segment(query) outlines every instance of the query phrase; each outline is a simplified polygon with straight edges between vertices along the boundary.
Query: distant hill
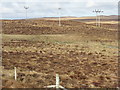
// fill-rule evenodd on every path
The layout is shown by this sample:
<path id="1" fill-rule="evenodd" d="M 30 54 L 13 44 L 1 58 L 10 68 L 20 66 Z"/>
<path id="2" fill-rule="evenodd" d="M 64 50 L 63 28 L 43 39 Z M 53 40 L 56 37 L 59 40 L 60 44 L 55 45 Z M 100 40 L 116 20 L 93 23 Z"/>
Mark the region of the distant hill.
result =
<path id="1" fill-rule="evenodd" d="M 64 17 L 60 17 L 61 18 L 61 20 L 77 20 L 78 21 L 80 20 L 80 21 L 92 21 L 96 19 L 96 16 L 85 16 L 86 17 L 64 16 Z M 110 15 L 110 16 L 101 15 L 101 18 L 102 20 L 107 20 L 108 21 L 110 20 L 111 21 L 112 20 L 112 21 L 118 21 L 118 15 Z M 41 20 L 42 19 L 42 20 L 58 20 L 59 19 L 59 17 L 41 17 L 41 18 L 29 18 L 29 20 Z M 7 19 L 3 19 L 3 20 L 7 20 Z M 21 20 L 25 20 L 25 19 L 21 19 Z M 19 18 L 18 20 L 20 20 Z M 1 19 L 2 20 L 2 19 Z M 14 19 L 13 19 L 14 20 Z M 16 19 L 17 20 L 17 19 Z"/>
<path id="2" fill-rule="evenodd" d="M 68 16 L 64 16 L 66 17 L 60 17 L 62 21 L 63 20 L 69 20 L 82 21 L 95 21 L 96 20 L 96 16 L 80 17 Z M 108 16 L 103 15 L 99 16 L 101 17 L 101 20 L 106 21 L 118 21 L 118 15 L 112 15 Z M 58 17 L 44 17 L 39 19 L 48 20 L 58 20 L 60 18 Z"/>
<path id="3" fill-rule="evenodd" d="M 100 18 L 101 23 L 105 23 L 108 24 L 106 23 L 111 24 L 117 24 L 118 22 L 118 15 L 113 15 L 107 16 L 101 15 Z M 82 17 L 74 19 L 71 20 L 75 21 L 82 22 L 90 24 L 88 23 L 96 23 L 96 16 L 92 16 L 90 17 Z"/>
<path id="4" fill-rule="evenodd" d="M 96 23 L 96 16 L 91 16 L 81 17 L 67 16 L 63 16 L 65 17 L 60 17 L 62 21 L 67 20 L 69 20 L 79 22 L 90 24 L 92 24 Z M 108 15 L 110 16 L 101 15 L 100 17 L 101 17 L 100 21 L 102 22 L 100 23 L 109 24 L 118 24 L 118 15 Z M 40 18 L 32 18 L 27 20 L 47 20 L 58 21 L 59 19 L 59 17 L 44 17 Z M 20 20 L 24 20 L 26 19 L 22 19 Z M 6 20 L 7 20 L 7 19 L 6 18 Z M 13 20 L 12 19 L 12 21 L 13 21 Z"/>

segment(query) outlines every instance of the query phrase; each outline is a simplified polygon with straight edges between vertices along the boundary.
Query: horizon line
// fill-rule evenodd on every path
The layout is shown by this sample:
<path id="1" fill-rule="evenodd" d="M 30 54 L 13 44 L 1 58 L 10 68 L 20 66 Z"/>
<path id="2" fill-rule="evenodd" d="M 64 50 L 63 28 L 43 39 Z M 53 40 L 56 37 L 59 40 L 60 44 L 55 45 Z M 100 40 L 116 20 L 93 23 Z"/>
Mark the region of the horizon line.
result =
<path id="1" fill-rule="evenodd" d="M 0 20 L 22 20 L 27 19 L 24 17 L 22 18 L 0 18 Z M 88 17 L 97 17 L 95 16 L 79 16 L 81 17 L 75 16 L 61 16 L 61 18 L 68 18 L 66 17 L 70 18 L 68 17 L 75 18 Z M 49 18 L 60 18 L 57 16 L 49 16 L 51 17 L 47 16 L 49 17 L 41 17 L 31 18 L 26 18 L 28 19 L 36 19 Z M 99 15 L 102 16 L 120 16 L 118 15 Z"/>

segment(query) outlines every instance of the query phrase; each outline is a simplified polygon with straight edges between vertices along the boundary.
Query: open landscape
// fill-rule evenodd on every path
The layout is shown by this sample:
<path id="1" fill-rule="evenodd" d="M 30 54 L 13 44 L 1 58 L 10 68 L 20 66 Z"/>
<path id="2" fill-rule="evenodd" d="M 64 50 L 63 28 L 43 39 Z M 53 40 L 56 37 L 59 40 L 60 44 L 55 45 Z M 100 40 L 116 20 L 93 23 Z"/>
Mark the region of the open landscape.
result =
<path id="1" fill-rule="evenodd" d="M 2 55 L 2 65 L 0 68 L 2 71 L 2 78 L 3 88 L 46 88 L 46 86 L 53 85 L 55 84 L 55 75 L 59 73 L 60 81 L 60 85 L 66 88 L 114 88 L 118 87 L 118 41 L 118 29 L 117 20 L 111 16 L 106 16 L 100 27 L 96 26 L 95 21 L 95 17 L 87 19 L 88 17 L 81 18 L 61 19 L 61 26 L 58 25 L 58 18 L 54 19 L 46 18 L 22 20 L 2 20 L 2 48 L 3 46 Z M 17 80 L 14 80 L 14 67 L 18 68 L 17 69 Z M 107 19 L 112 18 L 114 19 Z"/>

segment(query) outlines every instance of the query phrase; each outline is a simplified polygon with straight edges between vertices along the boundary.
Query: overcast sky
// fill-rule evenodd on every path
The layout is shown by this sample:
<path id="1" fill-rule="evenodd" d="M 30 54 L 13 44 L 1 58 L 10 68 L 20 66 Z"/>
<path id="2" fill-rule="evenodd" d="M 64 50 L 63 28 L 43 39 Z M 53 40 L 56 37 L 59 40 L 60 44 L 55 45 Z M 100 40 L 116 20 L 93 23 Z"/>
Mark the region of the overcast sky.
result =
<path id="1" fill-rule="evenodd" d="M 61 8 L 61 12 L 60 10 L 61 16 L 74 16 L 78 17 L 89 16 L 95 16 L 95 13 L 91 12 L 96 9 L 98 10 L 99 9 L 105 11 L 100 15 L 117 15 L 118 13 L 118 2 L 119 0 L 101 0 L 43 0 L 25 0 L 2 0 L 0 6 L 0 12 L 2 16 L 1 18 L 15 19 L 18 18 L 25 18 L 25 11 L 24 6 L 29 6 L 28 13 L 28 18 L 32 18 L 47 17 L 57 17 L 59 16 L 58 12 L 58 8 Z"/>

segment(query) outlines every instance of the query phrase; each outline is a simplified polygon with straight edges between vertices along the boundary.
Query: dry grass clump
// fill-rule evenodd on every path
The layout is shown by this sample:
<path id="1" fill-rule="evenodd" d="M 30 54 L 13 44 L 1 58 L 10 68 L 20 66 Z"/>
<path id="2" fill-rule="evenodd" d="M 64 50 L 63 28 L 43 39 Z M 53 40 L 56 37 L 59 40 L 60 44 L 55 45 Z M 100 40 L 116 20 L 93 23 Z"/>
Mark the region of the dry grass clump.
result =
<path id="1" fill-rule="evenodd" d="M 117 87 L 118 73 L 118 61 L 117 63 L 118 58 L 117 37 L 117 31 L 103 28 L 101 28 L 79 22 L 68 20 L 67 21 L 63 20 L 62 22 L 62 26 L 60 27 L 56 26 L 58 25 L 57 21 L 51 20 L 27 20 L 27 22 L 23 20 L 16 20 L 14 21 L 3 21 L 3 33 L 8 35 L 3 35 L 3 54 L 2 59 L 3 57 L 2 63 L 3 67 L 1 68 L 3 72 L 2 78 L 3 84 L 3 88 L 43 88 L 46 86 L 55 84 L 55 77 L 56 73 L 59 74 L 60 78 L 60 85 L 64 86 L 66 88 L 108 88 L 106 87 L 112 88 Z M 14 67 L 18 68 L 17 69 L 17 81 L 14 80 Z M 20 35 L 16 35 L 17 34 L 22 34 Z M 13 34 L 15 35 L 9 35 Z"/>
<path id="2" fill-rule="evenodd" d="M 7 76 L 8 73 L 13 74 L 13 68 L 16 67 L 18 68 L 18 79 L 17 83 L 27 83 L 27 86 L 24 87 L 33 87 L 42 88 L 45 86 L 50 85 L 55 83 L 55 75 L 57 72 L 60 76 L 61 82 L 59 83 L 65 87 L 70 88 L 77 87 L 75 88 L 84 87 L 107 87 L 109 84 L 109 87 L 116 87 L 117 85 L 117 57 L 109 56 L 109 57 L 102 53 L 106 51 L 107 50 L 103 50 L 100 54 L 100 52 L 86 52 L 86 49 L 80 48 L 79 46 L 73 45 L 67 45 L 55 44 L 57 45 L 50 43 L 36 42 L 29 44 L 27 44 L 31 42 L 22 43 L 24 42 L 14 42 L 16 46 L 12 45 L 12 43 L 6 43 L 5 47 L 6 46 L 15 47 L 17 46 L 16 50 L 9 51 L 5 50 L 3 53 L 3 64 L 4 68 L 3 70 L 5 71 L 3 76 L 5 80 L 8 78 L 13 80 L 13 75 Z M 4 86 L 10 86 L 5 81 Z M 70 48 L 73 47 L 75 48 Z"/>

